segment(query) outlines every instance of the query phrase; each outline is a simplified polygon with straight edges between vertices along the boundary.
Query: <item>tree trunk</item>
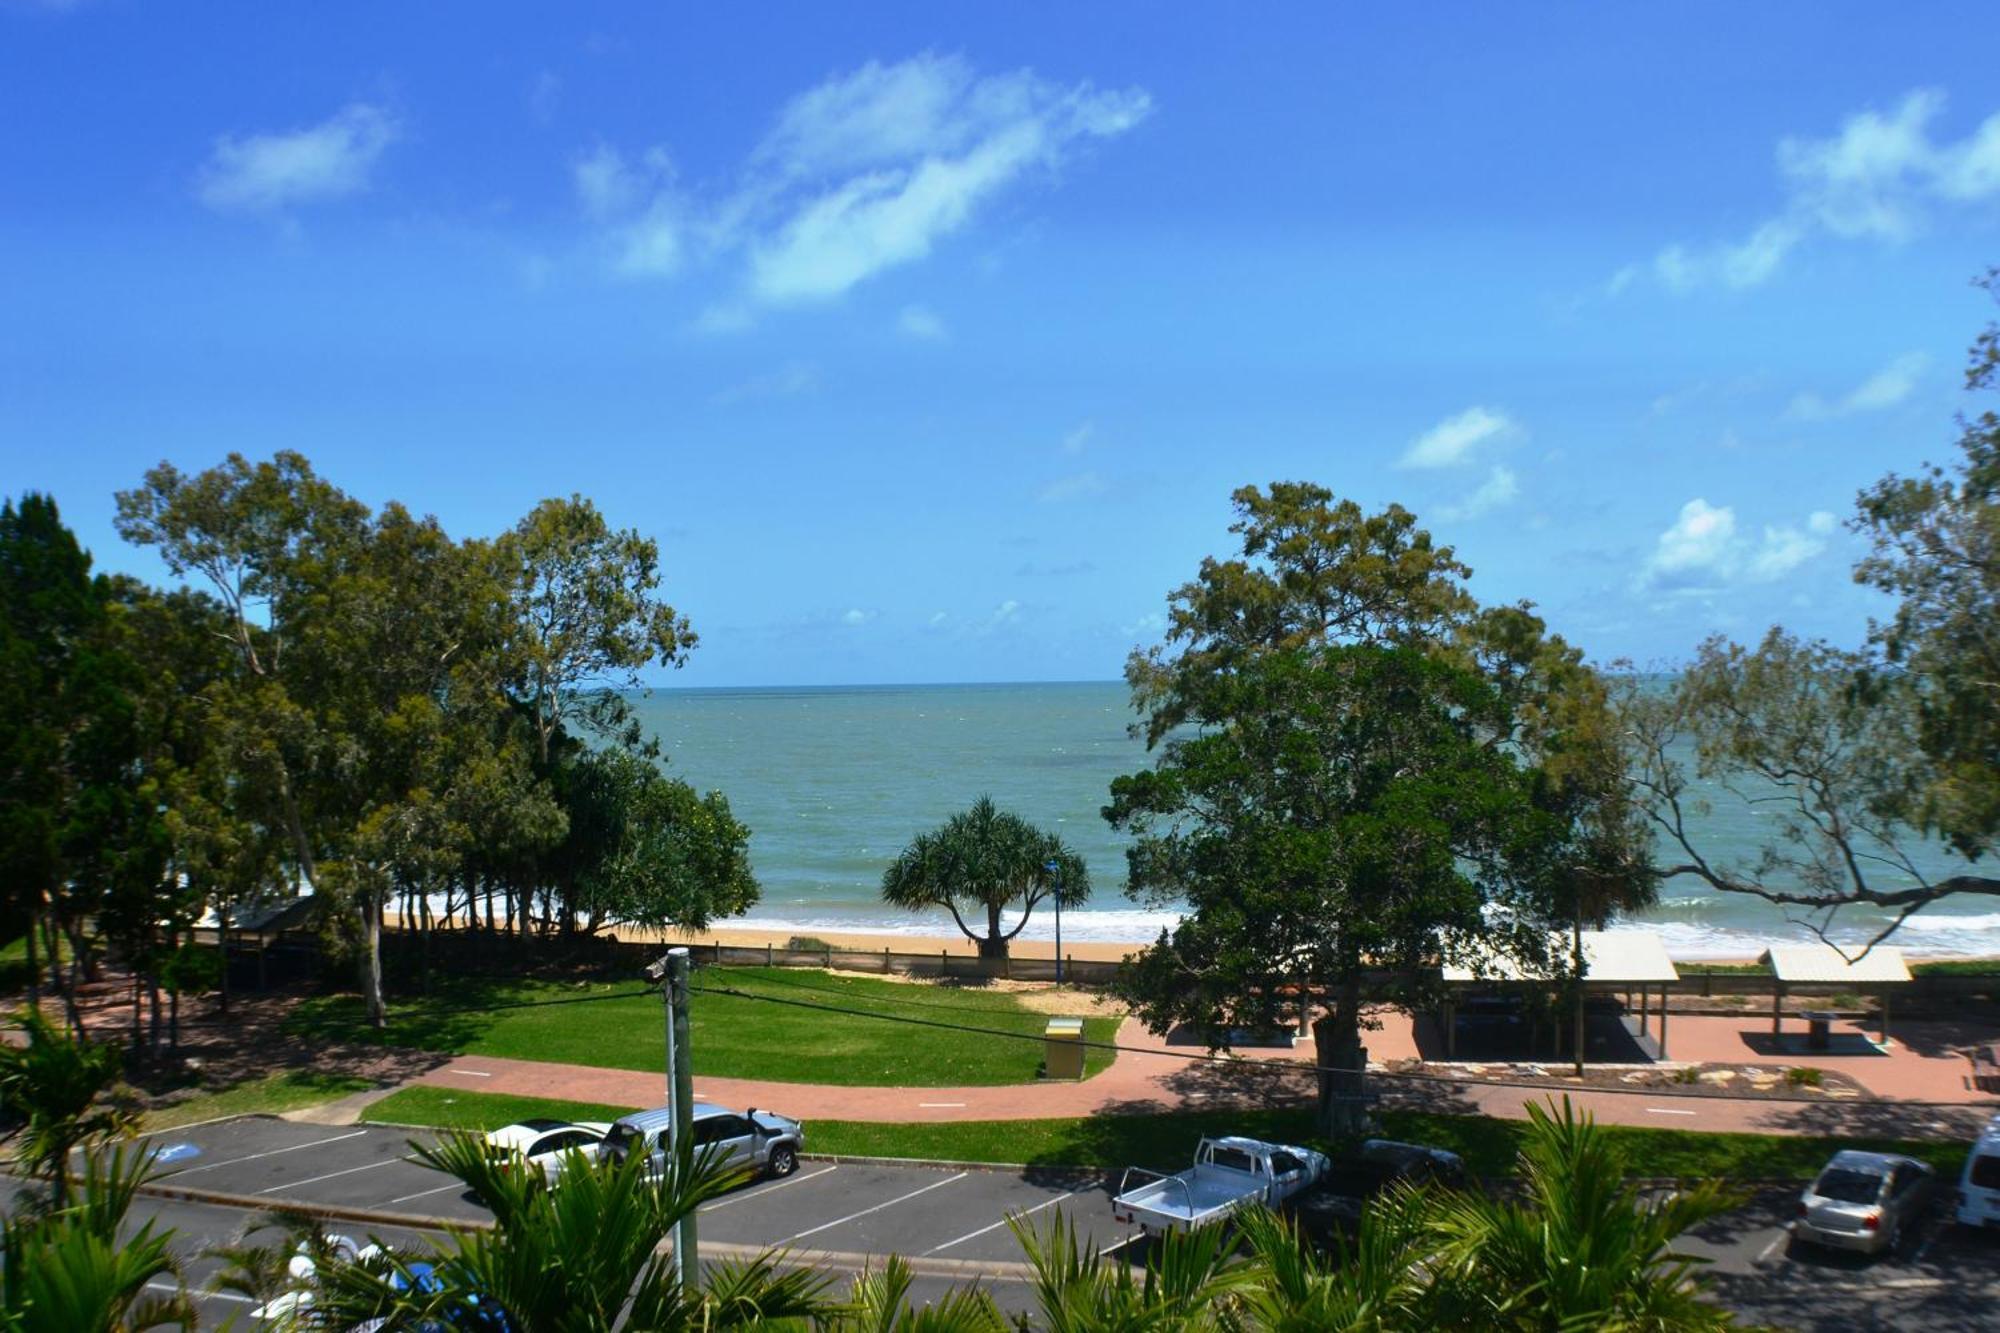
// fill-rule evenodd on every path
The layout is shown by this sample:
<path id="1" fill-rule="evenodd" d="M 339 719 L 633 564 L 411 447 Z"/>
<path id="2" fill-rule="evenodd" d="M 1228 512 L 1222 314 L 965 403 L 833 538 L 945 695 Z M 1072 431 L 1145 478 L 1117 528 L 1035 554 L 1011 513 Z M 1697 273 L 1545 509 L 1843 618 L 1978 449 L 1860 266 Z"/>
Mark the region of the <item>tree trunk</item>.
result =
<path id="1" fill-rule="evenodd" d="M 1350 1138 L 1364 1133 L 1367 1126 L 1366 1081 L 1365 1070 L 1367 1055 L 1360 1038 L 1359 985 L 1351 980 L 1342 984 L 1337 1001 L 1312 1024 L 1318 1065 L 1316 1118 L 1322 1135 L 1332 1139 Z"/>
<path id="2" fill-rule="evenodd" d="M 221 964 L 219 983 L 220 1012 L 224 1015 L 229 1013 L 230 991 L 229 913 L 227 901 L 219 901 L 217 906 L 218 918 L 218 944 Z"/>
<path id="3" fill-rule="evenodd" d="M 35 936 L 40 923 L 37 908 L 39 904 L 39 891 L 36 891 L 36 903 L 31 903 L 27 919 L 27 930 L 25 938 L 25 954 L 27 966 L 27 995 L 29 1008 L 34 1009 L 39 1008 L 40 996 L 40 985 L 38 956 Z"/>
<path id="4" fill-rule="evenodd" d="M 1001 923 L 1001 908 L 997 905 L 987 905 L 988 934 L 978 941 L 978 956 L 983 959 L 1006 959 L 1009 953 L 1008 946 L 1009 942 L 1002 932 Z"/>
<path id="5" fill-rule="evenodd" d="M 379 1029 L 386 1026 L 386 1009 L 382 987 L 381 949 L 382 903 L 375 890 L 364 894 L 363 907 L 365 943 L 363 962 L 363 984 L 370 1024 Z"/>

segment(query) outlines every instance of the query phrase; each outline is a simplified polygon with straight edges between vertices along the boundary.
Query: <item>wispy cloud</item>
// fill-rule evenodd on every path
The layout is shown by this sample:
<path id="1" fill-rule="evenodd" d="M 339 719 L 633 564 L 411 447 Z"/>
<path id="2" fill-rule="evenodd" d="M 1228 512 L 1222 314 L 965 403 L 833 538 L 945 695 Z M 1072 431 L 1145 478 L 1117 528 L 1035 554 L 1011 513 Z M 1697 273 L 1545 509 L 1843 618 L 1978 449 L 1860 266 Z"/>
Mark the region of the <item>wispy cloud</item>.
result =
<path id="1" fill-rule="evenodd" d="M 1418 469 L 1437 469 L 1455 466 L 1469 461 L 1479 445 L 1517 430 L 1515 423 L 1503 412 L 1481 406 L 1474 406 L 1440 422 L 1414 440 L 1398 462 L 1400 467 Z"/>
<path id="2" fill-rule="evenodd" d="M 919 341 L 939 342 L 949 339 L 949 331 L 941 318 L 934 312 L 923 305 L 913 304 L 904 307 L 899 314 L 897 324 L 899 331 L 909 337 Z"/>
<path id="3" fill-rule="evenodd" d="M 1649 263 L 1627 266 L 1610 281 L 1614 295 L 1648 276 L 1676 293 L 1710 287 L 1742 289 L 1760 285 L 1775 275 L 1795 248 L 1814 236 L 1898 242 L 1918 234 L 1938 212 L 2000 198 L 2000 114 L 1993 114 L 1959 140 L 1934 138 L 1932 124 L 1945 108 L 1944 93 L 1922 88 L 1909 93 L 1887 114 L 1871 108 L 1850 116 L 1830 138 L 1786 138 L 1777 145 L 1776 162 L 1785 200 L 1780 210 L 1739 240 L 1665 247 Z"/>
<path id="4" fill-rule="evenodd" d="M 1085 471 L 1056 479 L 1044 485 L 1036 494 L 1036 499 L 1042 503 L 1066 503 L 1103 494 L 1108 487 L 1102 476 L 1094 471 Z"/>
<path id="5" fill-rule="evenodd" d="M 1089 443 L 1094 433 L 1094 422 L 1085 421 L 1064 435 L 1061 444 L 1063 452 L 1073 455 L 1081 453 Z"/>
<path id="6" fill-rule="evenodd" d="M 1741 582 L 1768 583 L 1780 579 L 1819 555 L 1837 524 L 1832 513 L 1815 510 L 1801 528 L 1787 525 L 1765 526 L 1757 540 L 1739 532 L 1734 508 L 1714 505 L 1698 497 L 1684 504 L 1674 522 L 1659 536 L 1636 580 L 1638 588 L 1666 591 L 1710 591 Z"/>
<path id="7" fill-rule="evenodd" d="M 364 103 L 352 103 L 321 124 L 287 132 L 219 136 L 198 178 L 197 194 L 203 204 L 219 212 L 279 213 L 304 204 L 345 197 L 367 190 L 375 163 L 402 132 L 398 123 L 385 109 Z"/>
<path id="8" fill-rule="evenodd" d="M 870 63 L 804 91 L 786 104 L 734 180 L 715 191 L 686 190 L 669 178 L 656 179 L 624 201 L 622 216 L 601 219 L 607 227 L 671 230 L 676 261 L 690 254 L 741 260 L 741 301 L 750 306 L 780 306 L 835 298 L 883 271 L 920 261 L 1002 195 L 1037 177 L 1048 179 L 1089 143 L 1122 135 L 1146 118 L 1152 103 L 1143 89 L 1100 90 L 1087 83 L 1061 85 L 1026 70 L 982 77 L 962 58 L 927 54 L 894 64 Z M 675 268 L 622 265 L 624 272 L 662 275 Z"/>
<path id="9" fill-rule="evenodd" d="M 820 387 L 821 377 L 818 367 L 811 362 L 797 361 L 765 374 L 759 375 L 725 388 L 712 395 L 711 401 L 718 405 L 726 406 L 750 400 L 792 397 L 816 391 Z"/>
<path id="10" fill-rule="evenodd" d="M 1496 463 L 1491 468 L 1485 480 L 1476 488 L 1458 501 L 1440 507 L 1438 513 L 1445 521 L 1457 521 L 1475 518 L 1512 503 L 1519 495 L 1518 479 L 1513 471 Z"/>
<path id="11" fill-rule="evenodd" d="M 1798 394 L 1788 408 L 1787 415 L 1799 420 L 1817 420 L 1887 409 L 1905 401 L 1914 390 L 1928 364 L 1928 358 L 1922 352 L 1911 352 L 1897 358 L 1847 393 L 1830 400 L 1810 392 Z"/>

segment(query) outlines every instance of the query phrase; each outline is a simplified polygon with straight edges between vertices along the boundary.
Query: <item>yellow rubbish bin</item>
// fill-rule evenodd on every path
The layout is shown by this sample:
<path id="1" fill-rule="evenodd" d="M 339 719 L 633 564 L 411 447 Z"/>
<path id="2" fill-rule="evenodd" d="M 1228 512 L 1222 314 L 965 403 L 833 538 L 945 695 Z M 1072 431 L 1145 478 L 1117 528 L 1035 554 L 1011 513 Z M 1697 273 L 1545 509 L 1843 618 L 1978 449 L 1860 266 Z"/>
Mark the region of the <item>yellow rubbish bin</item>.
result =
<path id="1" fill-rule="evenodd" d="M 1044 1076 L 1051 1079 L 1082 1079 L 1084 1066 L 1083 1023 L 1082 1018 L 1056 1017 L 1048 1020 L 1045 1032 L 1045 1059 Z"/>

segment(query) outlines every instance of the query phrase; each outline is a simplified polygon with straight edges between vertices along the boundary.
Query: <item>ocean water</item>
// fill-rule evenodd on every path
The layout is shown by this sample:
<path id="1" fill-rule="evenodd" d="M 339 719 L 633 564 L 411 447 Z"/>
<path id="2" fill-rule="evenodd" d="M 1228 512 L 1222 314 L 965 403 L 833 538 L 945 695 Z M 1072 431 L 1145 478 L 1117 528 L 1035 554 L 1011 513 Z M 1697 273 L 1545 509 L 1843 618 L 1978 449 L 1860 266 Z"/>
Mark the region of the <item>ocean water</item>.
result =
<path id="1" fill-rule="evenodd" d="M 1065 939 L 1150 940 L 1174 914 L 1150 909 L 1124 896 L 1125 841 L 1100 817 L 1112 777 L 1148 766 L 1149 754 L 1127 731 L 1133 716 L 1121 681 L 1052 684 L 660 690 L 633 699 L 641 723 L 665 748 L 671 772 L 703 789 L 719 788 L 752 831 L 751 857 L 764 897 L 753 913 L 724 924 L 796 931 L 853 930 L 920 935 L 956 933 L 947 914 L 914 914 L 887 908 L 877 898 L 882 872 L 909 839 L 984 796 L 1065 838 L 1090 865 L 1091 904 L 1063 913 Z M 1750 956 L 1767 944 L 1812 937 L 1771 905 L 1680 878 L 1666 882 L 1659 908 L 1628 924 L 1660 932 L 1672 956 L 1687 959 Z M 1969 901 L 1939 906 L 1904 923 L 1896 943 L 1927 956 L 2000 954 L 2000 914 Z M 1719 796 L 1701 831 L 1722 862 L 1753 856 L 1767 818 Z M 1880 915 L 1853 909 L 1836 935 L 1862 938 L 1884 922 Z M 1021 938 L 1050 939 L 1054 918 L 1038 910 Z"/>

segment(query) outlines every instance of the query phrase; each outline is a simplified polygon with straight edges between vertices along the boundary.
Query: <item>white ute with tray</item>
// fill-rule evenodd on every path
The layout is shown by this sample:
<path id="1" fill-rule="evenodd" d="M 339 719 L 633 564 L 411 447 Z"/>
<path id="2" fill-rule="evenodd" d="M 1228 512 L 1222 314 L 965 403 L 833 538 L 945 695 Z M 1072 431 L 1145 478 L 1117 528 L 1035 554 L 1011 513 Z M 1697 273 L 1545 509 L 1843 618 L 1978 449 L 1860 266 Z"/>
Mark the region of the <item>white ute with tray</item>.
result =
<path id="1" fill-rule="evenodd" d="M 1149 1236 L 1187 1230 L 1223 1220 L 1243 1208 L 1261 1205 L 1275 1207 L 1316 1183 L 1329 1169 L 1327 1156 L 1305 1148 L 1238 1137 L 1203 1138 L 1191 1167 L 1172 1176 L 1129 1167 L 1112 1204 L 1114 1221 L 1137 1226 Z"/>

